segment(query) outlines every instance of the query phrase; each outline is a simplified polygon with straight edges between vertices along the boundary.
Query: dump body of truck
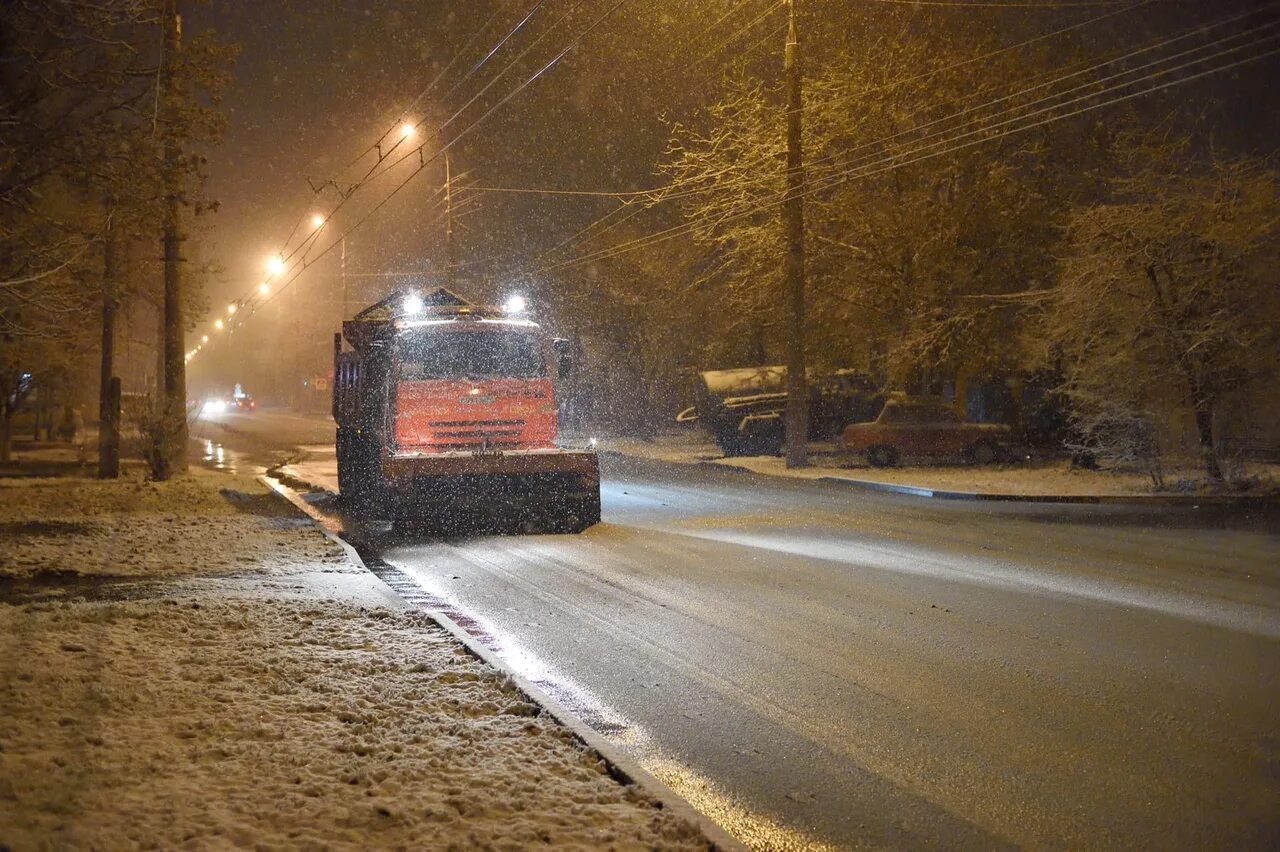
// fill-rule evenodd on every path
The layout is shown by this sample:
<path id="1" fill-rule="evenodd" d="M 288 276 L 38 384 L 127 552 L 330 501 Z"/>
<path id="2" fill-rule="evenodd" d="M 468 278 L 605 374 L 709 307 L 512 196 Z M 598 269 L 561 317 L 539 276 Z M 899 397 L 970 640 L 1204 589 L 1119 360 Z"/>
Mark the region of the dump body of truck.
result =
<path id="1" fill-rule="evenodd" d="M 402 295 L 391 296 L 356 315 L 335 338 L 333 415 L 336 422 L 339 483 L 343 500 L 390 517 L 398 525 L 421 524 L 448 528 L 469 520 L 500 523 L 512 521 L 560 531 L 580 531 L 600 520 L 598 460 L 593 452 L 561 449 L 556 442 L 558 429 L 556 379 L 566 368 L 554 340 L 535 323 L 476 306 L 443 289 L 404 306 Z"/>

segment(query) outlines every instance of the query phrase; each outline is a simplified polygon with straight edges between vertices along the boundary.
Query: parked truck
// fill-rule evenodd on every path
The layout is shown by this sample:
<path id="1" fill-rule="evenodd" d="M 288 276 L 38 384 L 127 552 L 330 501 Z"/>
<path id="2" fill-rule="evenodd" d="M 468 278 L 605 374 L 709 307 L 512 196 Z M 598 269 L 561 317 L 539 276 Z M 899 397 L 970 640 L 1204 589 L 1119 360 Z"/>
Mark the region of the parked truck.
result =
<path id="1" fill-rule="evenodd" d="M 333 418 L 337 424 L 337 453 L 340 494 L 344 502 L 390 518 L 396 526 L 423 524 L 448 529 L 468 519 L 564 532 L 580 532 L 600 520 L 599 464 L 595 452 L 558 447 L 556 378 L 564 378 L 572 367 L 567 347 L 527 319 L 479 306 L 443 288 L 426 295 L 398 293 L 368 307 L 344 324 L 334 340 Z"/>
<path id="2" fill-rule="evenodd" d="M 678 422 L 699 421 L 727 456 L 768 455 L 781 454 L 784 443 L 784 415 L 786 400 L 786 366 L 765 366 L 708 371 L 698 374 L 695 389 L 696 404 L 677 415 Z M 837 437 L 845 425 L 874 418 L 886 399 L 869 376 L 852 370 L 843 369 L 825 373 L 810 372 L 808 378 L 809 404 L 809 439 L 814 440 L 831 440 Z"/>

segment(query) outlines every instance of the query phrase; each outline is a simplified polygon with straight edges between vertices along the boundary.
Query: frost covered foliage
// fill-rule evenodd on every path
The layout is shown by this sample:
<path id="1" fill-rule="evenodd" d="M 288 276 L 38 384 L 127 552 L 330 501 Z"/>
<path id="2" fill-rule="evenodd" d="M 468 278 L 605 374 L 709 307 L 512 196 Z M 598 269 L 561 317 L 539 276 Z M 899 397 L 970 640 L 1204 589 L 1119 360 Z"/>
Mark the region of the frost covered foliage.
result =
<path id="1" fill-rule="evenodd" d="M 805 81 L 804 142 L 807 178 L 805 217 L 809 347 L 817 366 L 861 366 L 880 358 L 891 378 L 903 383 L 919 371 L 940 369 L 999 372 L 1018 364 L 1023 355 L 1021 328 L 1052 278 L 1059 225 L 1071 203 L 1098 184 L 1090 175 L 1107 154 L 1088 124 L 1064 122 L 1051 131 L 1008 135 L 1000 122 L 1033 96 L 1018 92 L 1028 75 L 1052 63 L 1042 57 L 1003 55 L 972 61 L 991 52 L 990 34 L 962 25 L 925 32 L 910 26 L 813 69 Z M 708 110 L 705 127 L 676 126 L 662 169 L 707 260 L 700 280 L 732 308 L 723 321 L 758 325 L 775 359 L 782 350 L 781 291 L 783 236 L 779 206 L 784 196 L 785 106 L 777 93 L 745 77 L 729 79 L 723 99 Z"/>
<path id="2" fill-rule="evenodd" d="M 202 597 L 101 604 L 79 602 L 0 606 L 0 743 L 0 841 L 10 848 L 401 848 L 462 849 L 587 848 L 707 849 L 698 831 L 607 774 L 601 759 L 423 615 L 358 607 L 337 601 L 219 600 Z"/>
<path id="3" fill-rule="evenodd" d="M 1180 430 L 1187 423 L 1207 477 L 1222 480 L 1218 439 L 1231 395 L 1248 390 L 1273 399 L 1280 344 L 1280 299 L 1275 280 L 1280 232 L 1280 177 L 1257 161 L 1219 161 L 1196 169 L 1183 166 L 1186 145 L 1144 141 L 1132 146 L 1127 174 L 1114 181 L 1112 200 L 1078 211 L 1071 219 L 1062 279 L 1045 318 L 1045 335 L 1066 376 L 1065 389 L 1076 411 L 1076 427 L 1083 441 L 1105 454 L 1144 461 L 1158 475 L 1160 460 L 1181 450 Z"/>
<path id="4" fill-rule="evenodd" d="M 334 571 L 351 570 L 342 551 L 289 506 L 272 495 L 256 479 L 197 470 L 185 477 L 161 483 L 132 478 L 110 481 L 82 478 L 30 479 L 0 478 L 0 577 L 25 577 L 44 574 L 139 577 L 229 573 L 250 570 L 278 573 L 321 568 Z"/>

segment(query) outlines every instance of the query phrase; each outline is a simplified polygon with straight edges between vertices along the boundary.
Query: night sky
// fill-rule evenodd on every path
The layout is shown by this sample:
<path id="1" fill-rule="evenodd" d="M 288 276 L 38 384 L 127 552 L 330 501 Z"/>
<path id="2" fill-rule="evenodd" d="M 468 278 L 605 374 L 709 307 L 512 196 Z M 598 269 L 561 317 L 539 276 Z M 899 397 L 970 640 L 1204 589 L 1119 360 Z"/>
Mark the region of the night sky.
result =
<path id="1" fill-rule="evenodd" d="M 611 3 L 388 0 L 384 2 L 268 0 L 251 4 L 216 0 L 188 9 L 188 31 L 211 27 L 241 50 L 227 96 L 228 132 L 210 156 L 210 194 L 221 203 L 204 254 L 223 270 L 208 292 L 216 306 L 247 291 L 262 279 L 265 259 L 279 248 L 301 217 L 331 209 L 339 200 L 333 189 L 313 194 L 307 180 L 348 179 L 361 170 L 342 172 L 457 55 L 454 66 L 409 115 L 427 132 L 464 103 L 543 32 L 548 36 L 458 119 L 450 133 L 466 127 L 552 56 Z M 453 149 L 450 162 L 464 184 L 622 191 L 655 186 L 654 163 L 662 153 L 671 121 L 697 120 L 699 105 L 708 101 L 731 56 L 753 50 L 754 72 L 774 83 L 781 73 L 782 14 L 764 20 L 728 52 L 698 61 L 723 38 L 770 6 L 763 0 L 657 1 L 624 4 L 570 54 Z M 474 200 L 458 231 L 458 255 L 463 262 L 498 261 L 471 267 L 481 290 L 501 287 L 536 256 L 616 204 L 605 198 L 488 194 Z M 444 162 L 435 162 L 348 238 L 348 270 L 354 274 L 406 271 L 438 272 L 443 258 L 440 195 Z M 806 5 L 806 49 L 820 62 L 830 33 L 874 39 L 908 14 L 954 20 L 1010 41 L 1098 14 L 1096 7 L 1015 10 L 915 8 L 853 0 L 814 0 Z M 1147 103 L 1154 116 L 1175 102 L 1196 104 L 1215 125 L 1214 138 L 1242 148 L 1266 147 L 1275 137 L 1276 119 L 1268 84 L 1279 66 L 1274 58 Z M 1154 3 L 1140 20 L 1147 32 L 1221 14 L 1227 3 Z M 469 68 L 532 8 L 537 10 L 526 26 L 481 70 L 462 82 Z M 1124 19 L 1091 33 L 1083 48 L 1135 40 Z M 357 194 L 333 224 L 343 231 L 378 199 Z M 321 264 L 298 279 L 299 290 L 329 269 Z M 465 52 L 460 50 L 487 20 L 490 24 Z M 707 29 L 727 9 L 733 14 L 716 29 Z M 565 11 L 573 13 L 557 30 L 550 27 Z"/>

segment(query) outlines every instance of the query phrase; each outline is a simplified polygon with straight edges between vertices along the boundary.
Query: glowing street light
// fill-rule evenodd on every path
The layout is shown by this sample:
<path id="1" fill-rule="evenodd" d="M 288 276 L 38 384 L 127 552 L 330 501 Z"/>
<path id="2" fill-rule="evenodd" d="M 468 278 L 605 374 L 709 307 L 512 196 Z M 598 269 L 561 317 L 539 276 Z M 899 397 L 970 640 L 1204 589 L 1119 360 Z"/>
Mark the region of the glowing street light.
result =
<path id="1" fill-rule="evenodd" d="M 414 136 L 416 132 L 416 130 L 413 124 L 406 122 L 400 127 L 400 132 L 402 139 L 408 139 Z"/>
<path id="2" fill-rule="evenodd" d="M 518 294 L 512 294 L 506 301 L 503 306 L 504 313 L 513 314 L 523 313 L 527 307 L 527 303 L 524 297 Z"/>
<path id="3" fill-rule="evenodd" d="M 267 269 L 269 274 L 276 275 L 283 273 L 286 269 L 284 258 L 275 254 L 267 262 Z"/>
<path id="4" fill-rule="evenodd" d="M 269 295 L 270 291 L 270 286 L 264 282 L 259 285 L 258 290 L 259 294 L 263 296 Z"/>
<path id="5" fill-rule="evenodd" d="M 317 213 L 312 216 L 311 222 L 314 229 L 319 229 L 325 224 L 326 220 L 322 214 Z"/>
<path id="6" fill-rule="evenodd" d="M 224 329 L 224 323 L 222 319 L 218 319 L 214 321 L 214 326 L 216 330 L 220 331 Z"/>
<path id="7" fill-rule="evenodd" d="M 416 314 L 423 310 L 424 306 L 423 300 L 417 293 L 411 293 L 404 297 L 402 305 L 404 312 L 408 314 Z"/>
<path id="8" fill-rule="evenodd" d="M 229 315 L 234 315 L 238 309 L 237 304 L 233 302 L 228 305 L 227 311 Z"/>
<path id="9" fill-rule="evenodd" d="M 202 344 L 210 342 L 209 341 L 209 337 L 207 334 L 203 334 L 201 340 L 202 340 Z"/>

